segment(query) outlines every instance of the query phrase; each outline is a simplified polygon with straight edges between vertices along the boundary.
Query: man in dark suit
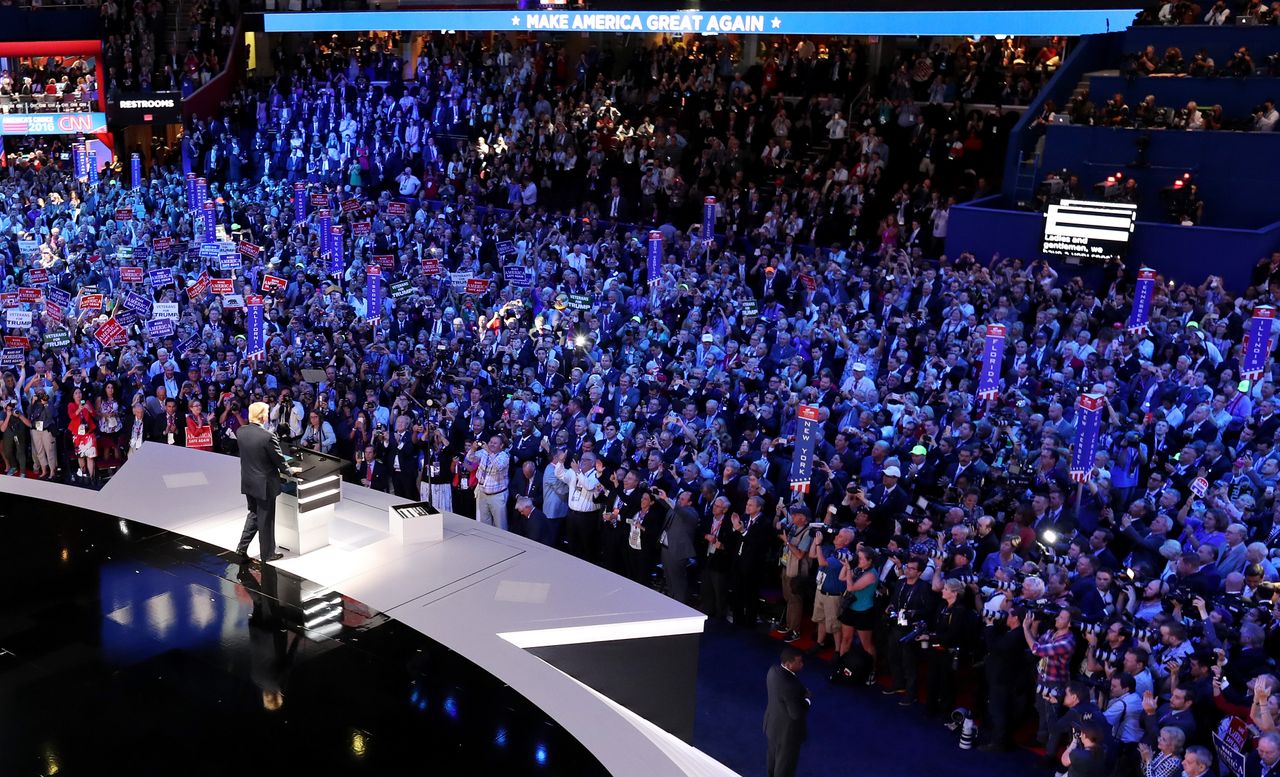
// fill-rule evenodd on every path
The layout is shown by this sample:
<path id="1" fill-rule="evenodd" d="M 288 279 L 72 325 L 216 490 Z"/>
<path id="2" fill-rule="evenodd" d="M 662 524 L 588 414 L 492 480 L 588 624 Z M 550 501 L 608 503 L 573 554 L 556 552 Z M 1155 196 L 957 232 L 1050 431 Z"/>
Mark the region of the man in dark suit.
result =
<path id="1" fill-rule="evenodd" d="M 378 458 L 375 447 L 371 445 L 366 447 L 362 453 L 358 452 L 354 470 L 354 482 L 377 491 L 387 491 L 388 482 L 386 464 Z"/>
<path id="2" fill-rule="evenodd" d="M 669 596 L 683 603 L 688 599 L 688 561 L 696 555 L 694 540 L 699 520 L 698 512 L 693 506 L 693 492 L 683 489 L 673 503 L 664 490 L 657 493 L 668 508 L 659 538 L 661 562 Z"/>
<path id="3" fill-rule="evenodd" d="M 768 777 L 791 777 L 795 774 L 801 746 L 807 735 L 807 718 L 810 702 L 808 691 L 796 675 L 803 669 L 803 654 L 792 648 L 783 648 L 781 662 L 770 667 L 766 680 L 768 699 L 763 725 L 763 729 L 767 740 L 767 758 L 766 773 Z"/>
<path id="4" fill-rule="evenodd" d="M 259 535 L 260 557 L 264 562 L 280 559 L 284 556 L 276 551 L 274 531 L 276 497 L 281 489 L 277 474 L 297 473 L 301 469 L 287 467 L 277 437 L 263 427 L 268 421 L 268 404 L 256 401 L 249 408 L 249 424 L 239 429 L 237 433 L 242 479 L 241 489 L 247 500 L 248 512 L 244 529 L 235 553 L 242 557 L 246 556 L 249 544 L 255 535 Z"/>
<path id="5" fill-rule="evenodd" d="M 1258 740 L 1255 749 L 1246 756 L 1243 775 L 1247 777 L 1263 777 L 1280 772 L 1280 733 L 1270 732 L 1262 735 Z"/>
<path id="6" fill-rule="evenodd" d="M 515 511 L 523 517 L 524 521 L 525 537 L 550 547 L 559 548 L 560 544 L 560 521 L 550 519 L 540 508 L 536 507 L 534 501 L 526 496 L 519 496 L 515 501 Z"/>

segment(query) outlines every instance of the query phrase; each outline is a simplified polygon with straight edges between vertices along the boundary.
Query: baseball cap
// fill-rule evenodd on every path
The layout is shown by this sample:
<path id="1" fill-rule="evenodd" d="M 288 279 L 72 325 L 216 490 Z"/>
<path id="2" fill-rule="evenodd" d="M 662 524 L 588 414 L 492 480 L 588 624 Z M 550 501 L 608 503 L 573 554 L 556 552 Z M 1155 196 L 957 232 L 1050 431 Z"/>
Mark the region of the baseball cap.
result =
<path id="1" fill-rule="evenodd" d="M 857 371 L 861 371 L 866 372 L 866 365 L 860 362 L 852 364 L 852 370 Z"/>
<path id="2" fill-rule="evenodd" d="M 916 445 L 911 449 L 910 453 L 913 455 L 927 455 L 928 451 L 926 447 L 922 445 Z"/>
<path id="3" fill-rule="evenodd" d="M 884 469 L 883 474 L 884 476 L 893 477 L 900 477 L 901 475 L 900 469 L 896 466 L 889 466 Z"/>

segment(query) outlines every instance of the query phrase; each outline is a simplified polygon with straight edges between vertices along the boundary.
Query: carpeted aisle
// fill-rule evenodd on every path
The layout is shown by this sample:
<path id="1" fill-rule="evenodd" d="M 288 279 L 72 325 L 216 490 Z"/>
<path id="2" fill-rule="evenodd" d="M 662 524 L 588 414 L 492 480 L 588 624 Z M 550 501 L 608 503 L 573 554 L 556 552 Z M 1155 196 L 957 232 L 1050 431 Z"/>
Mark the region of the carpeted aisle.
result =
<path id="1" fill-rule="evenodd" d="M 808 739 L 802 753 L 797 777 L 829 777 L 846 774 L 867 777 L 914 774 L 942 777 L 990 777 L 994 775 L 1049 775 L 1034 766 L 1034 757 L 1029 751 L 995 754 L 959 749 L 959 733 L 945 728 L 942 719 L 927 719 L 920 704 L 910 708 L 897 707 L 898 697 L 883 696 L 877 688 L 828 685 L 829 663 L 816 657 L 808 657 L 801 678 L 812 695 Z M 764 776 L 765 742 L 761 727 L 766 698 L 764 679 L 769 666 L 779 658 L 783 643 L 762 633 L 747 633 L 717 621 L 708 621 L 701 647 L 694 745 L 746 777 Z"/>

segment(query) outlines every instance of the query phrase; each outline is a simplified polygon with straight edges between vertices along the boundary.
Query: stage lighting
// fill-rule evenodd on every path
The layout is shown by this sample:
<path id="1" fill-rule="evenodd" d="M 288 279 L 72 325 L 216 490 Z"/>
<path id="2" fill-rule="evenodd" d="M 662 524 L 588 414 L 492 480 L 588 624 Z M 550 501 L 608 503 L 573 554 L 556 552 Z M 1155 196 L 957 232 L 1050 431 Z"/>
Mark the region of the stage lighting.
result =
<path id="1" fill-rule="evenodd" d="M 578 347 L 584 347 L 586 343 L 586 338 L 582 335 L 577 335 L 575 338 L 575 345 Z"/>
<path id="2" fill-rule="evenodd" d="M 539 766 L 545 766 L 548 758 L 548 753 L 545 744 L 538 744 L 535 750 L 535 760 Z"/>

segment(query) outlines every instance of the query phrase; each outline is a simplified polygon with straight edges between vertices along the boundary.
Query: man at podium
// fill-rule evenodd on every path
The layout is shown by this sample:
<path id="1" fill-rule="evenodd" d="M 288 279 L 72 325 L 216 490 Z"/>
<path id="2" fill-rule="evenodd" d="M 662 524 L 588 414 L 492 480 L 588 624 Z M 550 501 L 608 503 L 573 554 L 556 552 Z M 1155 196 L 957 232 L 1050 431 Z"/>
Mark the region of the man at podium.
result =
<path id="1" fill-rule="evenodd" d="M 237 433 L 242 480 L 241 489 L 247 500 L 248 512 L 243 532 L 236 551 L 239 556 L 246 557 L 248 547 L 255 534 L 259 536 L 260 557 L 263 562 L 278 560 L 284 556 L 275 549 L 275 517 L 276 497 L 281 491 L 279 475 L 297 474 L 301 469 L 288 466 L 276 435 L 267 429 L 269 406 L 262 402 L 254 402 L 249 407 L 249 424 L 239 429 Z"/>

